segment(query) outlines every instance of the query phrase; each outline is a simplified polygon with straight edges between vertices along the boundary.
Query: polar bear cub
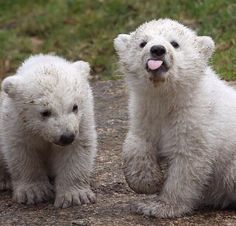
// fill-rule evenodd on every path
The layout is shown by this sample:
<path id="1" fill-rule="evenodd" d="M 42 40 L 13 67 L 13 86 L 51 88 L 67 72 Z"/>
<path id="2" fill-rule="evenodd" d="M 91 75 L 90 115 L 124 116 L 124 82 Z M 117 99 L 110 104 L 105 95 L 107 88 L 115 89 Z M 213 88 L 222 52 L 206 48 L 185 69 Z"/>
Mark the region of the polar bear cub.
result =
<path id="1" fill-rule="evenodd" d="M 204 204 L 223 208 L 233 204 L 236 200 L 236 91 L 221 80 L 208 65 L 208 61 L 214 50 L 214 42 L 210 37 L 198 36 L 192 30 L 177 22 L 170 19 L 160 19 L 145 23 L 129 34 L 121 34 L 113 41 L 119 57 L 120 67 L 124 74 L 129 90 L 129 113 L 130 117 L 129 130 L 123 147 L 124 171 L 129 186 L 135 191 L 141 193 L 156 193 L 160 187 L 162 192 L 151 203 L 135 205 L 134 210 L 139 213 L 150 216 L 163 217 L 174 217 L 183 215 L 191 212 L 196 208 Z M 162 173 L 159 162 L 163 159 L 167 161 L 167 171 L 164 178 L 164 183 L 161 188 Z"/>
<path id="2" fill-rule="evenodd" d="M 67 61 L 59 57 L 50 55 L 37 55 L 31 57 L 24 62 L 18 70 L 16 75 L 8 77 L 2 81 L 1 106 L 1 115 L 0 119 L 1 127 L 1 150 L 5 159 L 11 176 L 13 189 L 13 199 L 20 203 L 32 204 L 44 201 L 52 197 L 55 191 L 55 207 L 60 207 L 65 208 L 69 206 L 95 202 L 95 196 L 90 187 L 90 175 L 93 168 L 96 151 L 96 136 L 93 107 L 93 98 L 91 89 L 87 80 L 89 74 L 90 68 L 88 63 L 81 61 L 73 63 Z M 51 184 L 49 178 L 54 178 L 54 185 Z"/>

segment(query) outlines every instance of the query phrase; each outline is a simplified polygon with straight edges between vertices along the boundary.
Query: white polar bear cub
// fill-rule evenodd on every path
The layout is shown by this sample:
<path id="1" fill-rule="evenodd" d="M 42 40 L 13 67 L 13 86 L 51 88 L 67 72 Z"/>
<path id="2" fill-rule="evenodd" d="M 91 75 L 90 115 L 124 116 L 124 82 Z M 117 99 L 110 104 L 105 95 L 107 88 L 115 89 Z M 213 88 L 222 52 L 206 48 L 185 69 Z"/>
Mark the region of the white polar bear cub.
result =
<path id="1" fill-rule="evenodd" d="M 59 57 L 50 55 L 37 55 L 31 57 L 25 61 L 14 76 L 7 77 L 2 83 L 1 104 L 1 150 L 4 155 L 12 180 L 13 192 L 13 199 L 20 203 L 32 204 L 44 201 L 52 197 L 55 190 L 55 207 L 60 207 L 64 208 L 74 205 L 95 202 L 95 196 L 90 187 L 90 177 L 96 153 L 96 136 L 93 107 L 93 98 L 91 89 L 87 80 L 90 69 L 88 63 L 81 61 L 73 63 L 67 61 Z M 54 187 L 49 180 L 50 177 L 54 178 Z"/>
<path id="2" fill-rule="evenodd" d="M 159 217 L 174 217 L 183 215 L 204 204 L 223 208 L 235 203 L 236 199 L 236 91 L 220 80 L 216 74 L 208 65 L 208 61 L 214 50 L 214 41 L 209 37 L 196 35 L 193 31 L 177 22 L 169 19 L 159 19 L 143 24 L 135 31 L 129 34 L 121 34 L 113 41 L 119 57 L 119 62 L 129 88 L 129 113 L 130 117 L 129 130 L 123 147 L 124 171 L 127 181 L 131 188 L 138 192 L 147 193 L 155 193 L 161 185 L 162 174 L 158 161 L 164 159 L 168 162 L 168 167 L 165 177 L 164 183 L 159 196 L 152 203 L 135 205 L 134 210 L 142 214 Z"/>

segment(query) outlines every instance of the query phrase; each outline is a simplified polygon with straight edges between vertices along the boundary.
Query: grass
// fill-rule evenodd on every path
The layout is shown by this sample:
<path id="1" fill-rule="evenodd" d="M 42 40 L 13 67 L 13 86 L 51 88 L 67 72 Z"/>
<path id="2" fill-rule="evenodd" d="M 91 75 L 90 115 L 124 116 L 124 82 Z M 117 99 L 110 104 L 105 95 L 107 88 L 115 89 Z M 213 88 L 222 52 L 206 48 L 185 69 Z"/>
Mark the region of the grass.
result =
<path id="1" fill-rule="evenodd" d="M 212 36 L 216 43 L 217 49 L 212 59 L 212 63 L 215 69 L 221 76 L 224 80 L 236 80 L 236 5 L 235 0 L 162 0 L 149 0 L 145 1 L 127 0 L 40 0 L 36 1 L 26 0 L 14 0 L 10 1 L 0 0 L 0 78 L 12 74 L 23 60 L 32 54 L 53 52 L 70 60 L 82 59 L 88 61 L 92 65 L 93 75 L 98 75 L 102 79 L 116 79 L 118 74 L 116 63 L 117 59 L 113 46 L 113 39 L 120 33 L 126 33 L 134 30 L 137 26 L 145 21 L 161 17 L 170 17 L 178 20 L 198 31 L 199 34 Z"/>

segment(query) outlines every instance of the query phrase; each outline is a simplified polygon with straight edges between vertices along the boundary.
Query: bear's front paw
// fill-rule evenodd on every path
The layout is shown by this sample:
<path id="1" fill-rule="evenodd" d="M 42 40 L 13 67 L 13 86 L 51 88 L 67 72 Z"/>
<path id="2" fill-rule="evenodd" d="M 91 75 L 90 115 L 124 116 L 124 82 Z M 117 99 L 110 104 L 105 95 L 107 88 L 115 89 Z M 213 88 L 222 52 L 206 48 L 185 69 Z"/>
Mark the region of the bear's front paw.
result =
<path id="1" fill-rule="evenodd" d="M 135 204 L 131 206 L 131 211 L 139 214 L 151 217 L 168 218 L 179 217 L 184 215 L 185 214 L 190 212 L 192 210 L 184 205 L 176 205 L 159 200 L 157 202 L 143 203 Z"/>
<path id="2" fill-rule="evenodd" d="M 13 194 L 13 200 L 14 200 L 19 203 L 26 204 L 34 204 L 49 200 L 49 199 L 53 198 L 54 194 L 53 187 L 49 182 L 39 182 L 41 183 L 25 184 L 19 184 L 15 186 Z"/>
<path id="3" fill-rule="evenodd" d="M 163 178 L 163 176 L 161 170 L 156 166 L 155 168 L 154 166 L 151 168 L 135 170 L 132 167 L 131 169 L 128 167 L 124 167 L 124 174 L 129 187 L 137 193 L 150 194 L 158 193 L 162 186 Z"/>
<path id="4" fill-rule="evenodd" d="M 69 207 L 73 205 L 79 205 L 84 204 L 95 203 L 96 201 L 96 197 L 95 195 L 90 188 L 74 188 L 70 190 L 62 192 L 58 192 L 58 194 L 56 194 L 56 199 L 54 205 L 57 208 L 65 208 Z"/>

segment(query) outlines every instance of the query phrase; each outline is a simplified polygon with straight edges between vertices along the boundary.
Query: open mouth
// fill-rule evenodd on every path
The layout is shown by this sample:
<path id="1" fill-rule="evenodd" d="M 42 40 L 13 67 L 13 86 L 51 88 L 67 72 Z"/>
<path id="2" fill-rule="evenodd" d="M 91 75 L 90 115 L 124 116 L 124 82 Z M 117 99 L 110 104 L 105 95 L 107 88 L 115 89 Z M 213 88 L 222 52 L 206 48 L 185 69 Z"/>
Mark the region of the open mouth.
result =
<path id="1" fill-rule="evenodd" d="M 156 59 L 149 59 L 146 64 L 146 67 L 147 71 L 152 73 L 156 75 L 160 74 L 164 72 L 167 72 L 168 70 L 168 68 L 165 61 L 164 60 Z"/>
<path id="2" fill-rule="evenodd" d="M 149 80 L 155 83 L 162 82 L 166 81 L 165 80 L 165 75 L 164 77 L 165 72 L 167 72 L 169 68 L 168 67 L 166 63 L 163 59 L 148 59 L 147 63 L 146 64 L 146 69 L 151 75 L 149 79 L 151 79 Z"/>

